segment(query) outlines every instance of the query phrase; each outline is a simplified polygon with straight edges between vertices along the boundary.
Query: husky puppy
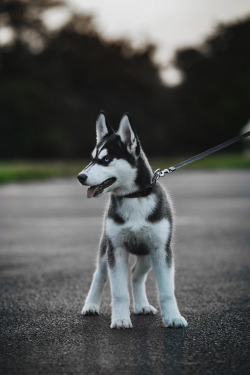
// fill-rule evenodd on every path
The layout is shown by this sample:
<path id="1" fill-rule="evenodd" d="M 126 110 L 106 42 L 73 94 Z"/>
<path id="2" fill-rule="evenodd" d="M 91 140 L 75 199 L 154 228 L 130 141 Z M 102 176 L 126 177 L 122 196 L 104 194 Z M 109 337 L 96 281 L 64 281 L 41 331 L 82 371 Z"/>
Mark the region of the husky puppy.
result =
<path id="1" fill-rule="evenodd" d="M 80 184 L 90 186 L 87 193 L 88 198 L 101 196 L 106 193 L 111 192 L 109 205 L 105 214 L 104 227 L 99 250 L 99 259 L 89 292 L 82 310 L 83 315 L 99 314 L 99 310 L 101 295 L 108 273 L 110 280 L 112 299 L 112 315 L 111 328 L 132 328 L 129 307 L 130 303 L 128 287 L 128 262 L 129 254 L 137 255 L 137 259 L 132 271 L 132 278 L 134 301 L 134 309 L 136 314 L 156 314 L 157 310 L 149 304 L 145 289 L 145 283 L 148 271 L 153 267 L 158 286 L 161 311 L 164 325 L 168 327 L 187 327 L 187 322 L 180 314 L 177 304 L 174 291 L 174 270 L 173 257 L 170 245 L 172 234 L 172 218 L 171 207 L 166 193 L 159 183 L 151 184 L 153 173 L 134 130 L 131 125 L 127 114 L 122 117 L 117 134 L 112 130 L 106 121 L 105 114 L 101 112 L 96 123 L 97 144 L 92 154 L 92 159 L 89 165 L 77 176 Z"/>

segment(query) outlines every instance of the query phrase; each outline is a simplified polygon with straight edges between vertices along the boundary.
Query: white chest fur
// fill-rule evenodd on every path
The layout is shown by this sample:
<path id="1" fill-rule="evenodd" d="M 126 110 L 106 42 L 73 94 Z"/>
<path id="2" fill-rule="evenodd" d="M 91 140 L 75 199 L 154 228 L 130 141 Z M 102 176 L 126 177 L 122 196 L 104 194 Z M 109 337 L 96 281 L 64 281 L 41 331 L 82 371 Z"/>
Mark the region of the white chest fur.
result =
<path id="1" fill-rule="evenodd" d="M 117 208 L 117 212 L 124 220 L 124 224 L 117 223 L 110 215 L 106 220 L 105 229 L 108 236 L 111 240 L 114 247 L 126 247 L 126 244 L 133 244 L 134 248 L 140 249 L 145 248 L 147 253 L 154 249 L 164 246 L 166 243 L 170 234 L 170 223 L 166 218 L 154 223 L 147 221 L 148 216 L 152 213 L 155 208 L 156 203 L 156 199 L 155 195 L 150 195 L 149 197 L 145 198 L 124 199 L 119 208 Z"/>

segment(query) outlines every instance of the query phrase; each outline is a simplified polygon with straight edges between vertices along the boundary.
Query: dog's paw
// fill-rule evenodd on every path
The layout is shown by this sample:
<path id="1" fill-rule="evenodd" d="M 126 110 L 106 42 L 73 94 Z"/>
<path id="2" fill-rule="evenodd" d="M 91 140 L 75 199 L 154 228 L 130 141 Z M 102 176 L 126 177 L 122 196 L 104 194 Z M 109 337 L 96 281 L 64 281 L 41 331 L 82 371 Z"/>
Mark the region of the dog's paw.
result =
<path id="1" fill-rule="evenodd" d="M 136 306 L 135 309 L 135 313 L 137 314 L 141 314 L 146 315 L 153 314 L 153 315 L 157 314 L 158 311 L 152 306 L 150 305 L 146 305 L 144 306 L 139 306 L 141 307 Z"/>
<path id="2" fill-rule="evenodd" d="M 113 321 L 112 322 L 110 327 L 112 328 L 121 329 L 131 328 L 133 327 L 130 319 L 118 319 Z"/>
<path id="3" fill-rule="evenodd" d="M 99 313 L 99 306 L 96 304 L 87 304 L 86 306 L 85 304 L 82 310 L 82 314 L 85 315 L 98 315 Z"/>
<path id="4" fill-rule="evenodd" d="M 185 318 L 180 315 L 172 317 L 170 316 L 163 316 L 163 321 L 166 327 L 170 327 L 181 328 L 187 327 L 188 324 Z"/>

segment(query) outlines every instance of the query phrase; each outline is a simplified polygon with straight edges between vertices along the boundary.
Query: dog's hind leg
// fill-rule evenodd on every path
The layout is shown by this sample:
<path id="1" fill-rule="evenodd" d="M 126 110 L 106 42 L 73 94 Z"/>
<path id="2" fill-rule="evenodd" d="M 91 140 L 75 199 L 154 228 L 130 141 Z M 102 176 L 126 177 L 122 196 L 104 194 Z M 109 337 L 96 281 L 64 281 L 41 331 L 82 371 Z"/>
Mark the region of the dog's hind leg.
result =
<path id="1" fill-rule="evenodd" d="M 149 304 L 146 294 L 145 285 L 147 274 L 152 266 L 152 261 L 150 255 L 146 255 L 142 256 L 138 256 L 135 264 L 132 269 L 132 281 L 133 285 L 134 303 L 135 314 L 156 314 L 157 310 Z"/>
<path id="2" fill-rule="evenodd" d="M 171 249 L 168 244 L 165 249 L 163 248 L 158 249 L 151 254 L 153 263 L 153 266 L 159 290 L 160 303 L 161 307 L 161 312 L 164 324 L 168 327 L 186 327 L 187 323 L 184 317 L 180 314 L 175 296 L 174 285 L 174 266 L 172 260 L 172 254 Z"/>
<path id="3" fill-rule="evenodd" d="M 99 257 L 97 267 L 93 277 L 92 283 L 84 305 L 82 311 L 82 315 L 94 315 L 99 314 L 101 295 L 103 288 L 107 279 L 107 257 L 106 259 L 107 241 L 105 235 L 104 235 L 101 241 L 99 252 Z"/>

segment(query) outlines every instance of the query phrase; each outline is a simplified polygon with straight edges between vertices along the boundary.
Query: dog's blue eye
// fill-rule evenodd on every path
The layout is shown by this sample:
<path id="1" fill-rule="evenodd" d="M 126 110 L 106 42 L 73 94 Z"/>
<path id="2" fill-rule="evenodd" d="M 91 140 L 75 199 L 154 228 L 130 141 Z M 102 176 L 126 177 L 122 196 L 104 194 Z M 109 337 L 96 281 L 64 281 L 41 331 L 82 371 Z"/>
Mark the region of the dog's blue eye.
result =
<path id="1" fill-rule="evenodd" d="M 111 160 L 112 159 L 108 156 L 105 156 L 103 159 L 106 164 L 110 162 Z"/>

